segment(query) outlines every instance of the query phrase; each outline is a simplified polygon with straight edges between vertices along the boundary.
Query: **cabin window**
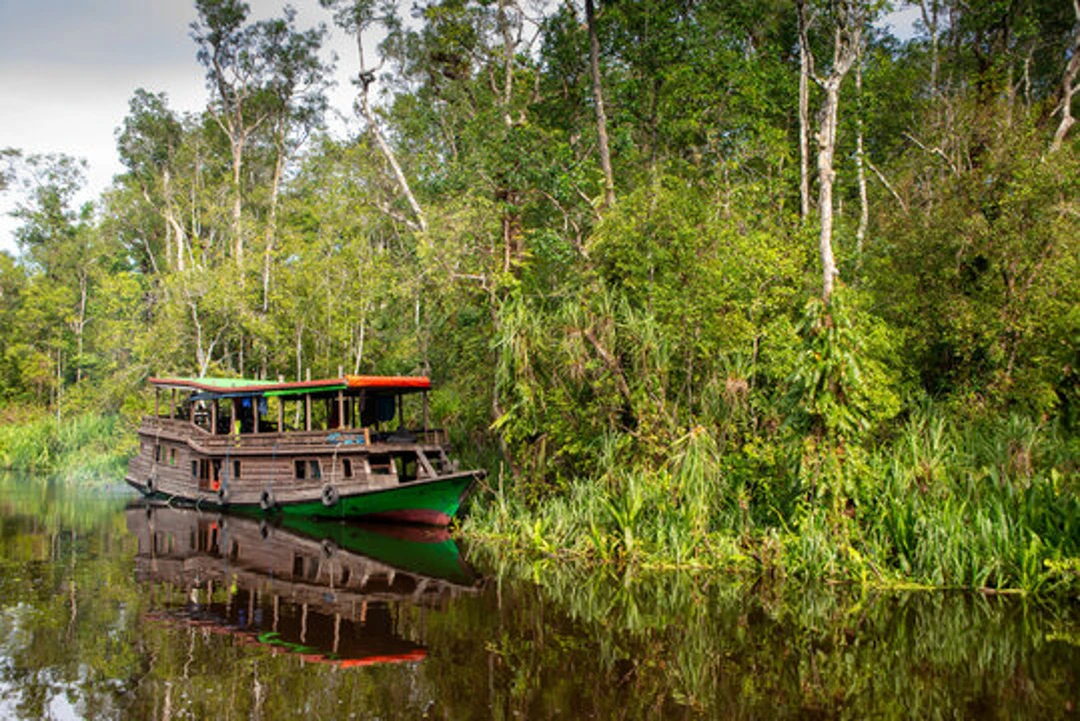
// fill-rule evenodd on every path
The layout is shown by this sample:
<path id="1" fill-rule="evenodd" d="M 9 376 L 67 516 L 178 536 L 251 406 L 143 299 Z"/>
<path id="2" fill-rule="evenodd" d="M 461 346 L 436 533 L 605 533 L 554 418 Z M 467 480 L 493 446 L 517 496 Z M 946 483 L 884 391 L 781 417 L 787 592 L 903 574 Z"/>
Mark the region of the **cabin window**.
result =
<path id="1" fill-rule="evenodd" d="M 346 458 L 342 460 L 343 470 L 343 474 L 344 478 L 352 478 L 352 466 L 351 459 Z"/>
<path id="2" fill-rule="evenodd" d="M 216 491 L 220 488 L 222 460 L 218 459 L 211 460 L 205 459 L 199 459 L 196 474 L 196 461 L 192 462 L 193 477 L 198 477 L 199 481 L 198 485 L 201 490 L 207 490 Z"/>
<path id="3" fill-rule="evenodd" d="M 391 469 L 391 460 L 388 454 L 372 454 L 369 459 L 370 466 L 373 473 L 384 474 L 389 474 L 393 472 Z"/>
<path id="4" fill-rule="evenodd" d="M 177 452 L 176 448 L 169 448 L 169 466 L 176 466 L 177 460 Z"/>
<path id="5" fill-rule="evenodd" d="M 301 480 L 307 479 L 316 480 L 321 479 L 321 473 L 320 462 L 317 460 L 296 460 L 294 463 L 294 474 L 296 479 Z"/>
<path id="6" fill-rule="evenodd" d="M 241 462 L 238 460 L 233 460 L 233 468 L 232 479 L 239 479 L 241 476 Z"/>
<path id="7" fill-rule="evenodd" d="M 154 462 L 159 464 L 161 457 L 161 449 L 160 445 L 155 444 L 154 449 Z"/>
<path id="8" fill-rule="evenodd" d="M 191 472 L 192 478 L 198 478 L 198 461 L 192 459 L 191 464 Z"/>

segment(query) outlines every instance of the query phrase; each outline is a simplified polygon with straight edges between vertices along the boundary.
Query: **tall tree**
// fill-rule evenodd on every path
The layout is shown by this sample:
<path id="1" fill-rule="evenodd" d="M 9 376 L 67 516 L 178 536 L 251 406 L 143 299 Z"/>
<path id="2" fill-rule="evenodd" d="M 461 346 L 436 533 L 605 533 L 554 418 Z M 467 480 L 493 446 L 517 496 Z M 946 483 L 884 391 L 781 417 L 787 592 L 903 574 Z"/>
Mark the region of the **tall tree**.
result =
<path id="1" fill-rule="evenodd" d="M 809 141 L 810 127 L 810 98 L 811 52 L 809 45 L 809 33 L 811 22 L 806 0 L 797 0 L 799 39 L 799 59 L 800 63 L 798 107 L 799 129 L 798 134 L 800 173 L 800 216 L 804 222 L 808 219 L 810 211 L 810 171 L 809 167 L 810 151 Z"/>
<path id="2" fill-rule="evenodd" d="M 605 108 L 599 58 L 599 43 L 597 35 L 594 0 L 585 0 L 586 19 L 589 38 L 589 59 L 597 128 L 598 148 L 604 179 L 604 194 L 603 207 L 607 208 L 614 204 L 615 196 L 615 187 L 609 145 L 607 127 L 607 118 Z"/>
<path id="3" fill-rule="evenodd" d="M 369 68 L 364 51 L 364 33 L 380 22 L 394 24 L 392 8 L 383 8 L 381 16 L 374 0 L 319 0 L 322 7 L 333 10 L 335 24 L 355 37 L 359 62 L 359 70 L 356 82 L 359 88 L 356 109 L 364 119 L 381 152 L 392 169 L 394 177 L 412 212 L 416 227 L 423 232 L 427 230 L 427 219 L 393 151 L 381 130 L 370 100 L 370 91 L 379 68 Z"/>
<path id="4" fill-rule="evenodd" d="M 820 228 L 819 247 L 823 276 L 822 297 L 827 303 L 832 293 L 837 273 L 832 241 L 834 220 L 833 191 L 835 180 L 834 159 L 837 143 L 840 91 L 843 81 L 859 56 L 864 28 L 872 13 L 865 0 L 841 0 L 831 5 L 829 16 L 831 23 L 833 56 L 826 76 L 817 75 L 813 53 L 807 52 L 810 74 L 823 91 L 824 97 L 819 111 L 817 132 L 818 206 Z M 808 24 L 802 1 L 799 5 L 800 29 L 800 46 L 807 47 Z"/>
<path id="5" fill-rule="evenodd" d="M 268 310 L 272 260 L 276 241 L 280 193 L 287 162 L 307 136 L 321 121 L 326 106 L 325 89 L 333 66 L 322 62 L 318 54 L 327 31 L 323 25 L 304 31 L 295 29 L 295 11 L 287 6 L 283 17 L 258 24 L 258 41 L 256 50 L 268 63 L 267 87 L 264 101 L 268 107 L 270 133 L 274 149 L 274 162 L 271 181 L 270 198 L 265 234 L 262 311 Z"/>
<path id="6" fill-rule="evenodd" d="M 207 85 L 213 97 L 209 112 L 228 139 L 231 151 L 232 225 L 233 256 L 237 266 L 243 268 L 245 239 L 242 217 L 243 210 L 242 172 L 246 148 L 252 135 L 270 117 L 270 108 L 257 97 L 264 87 L 269 69 L 267 59 L 257 51 L 257 30 L 244 24 L 250 10 L 248 4 L 239 0 L 196 0 L 198 19 L 191 24 L 191 36 L 198 46 L 197 58 L 205 68 Z"/>
<path id="7" fill-rule="evenodd" d="M 136 184 L 143 199 L 161 218 L 164 225 L 165 247 L 165 269 L 184 270 L 187 253 L 187 234 L 180 221 L 178 204 L 175 194 L 174 169 L 175 155 L 182 141 L 183 129 L 180 121 L 168 107 L 164 93 L 154 94 L 138 88 L 129 103 L 129 113 L 118 132 L 118 149 L 121 160 L 129 169 L 131 177 Z M 146 252 L 154 264 L 155 250 L 147 245 Z"/>
<path id="8" fill-rule="evenodd" d="M 15 235 L 24 259 L 31 267 L 30 284 L 20 311 L 24 325 L 35 330 L 23 340 L 40 355 L 48 358 L 53 365 L 56 380 L 55 398 L 59 398 L 65 382 L 65 371 L 70 371 L 76 383 L 83 380 L 86 361 L 86 328 L 91 319 L 90 304 L 107 253 L 102 239 L 93 222 L 92 207 L 88 204 L 78 209 L 73 207 L 75 197 L 83 184 L 85 163 L 63 155 L 34 156 L 25 158 L 21 181 L 25 190 L 25 199 L 19 203 L 14 215 L 22 223 Z"/>

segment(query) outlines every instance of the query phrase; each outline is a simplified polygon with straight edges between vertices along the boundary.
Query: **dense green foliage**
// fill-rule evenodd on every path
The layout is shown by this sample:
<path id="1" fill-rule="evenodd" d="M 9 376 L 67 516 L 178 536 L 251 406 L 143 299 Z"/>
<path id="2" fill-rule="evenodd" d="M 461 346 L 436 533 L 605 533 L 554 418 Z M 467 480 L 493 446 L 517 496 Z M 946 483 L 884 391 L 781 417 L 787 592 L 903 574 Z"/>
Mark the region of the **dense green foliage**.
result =
<path id="1" fill-rule="evenodd" d="M 87 411 L 135 414 L 142 380 L 151 373 L 317 376 L 349 371 L 431 373 L 439 388 L 433 410 L 453 432 L 466 460 L 489 464 L 496 482 L 475 504 L 468 531 L 593 560 L 758 569 L 889 582 L 1038 589 L 1077 587 L 1080 527 L 1076 485 L 1080 415 L 1080 146 L 1065 125 L 1069 58 L 1080 24 L 1068 3 L 923 1 L 924 21 L 904 40 L 875 25 L 887 2 L 602 2 L 595 24 L 616 200 L 606 204 L 585 14 L 573 3 L 551 5 L 540 18 L 511 1 L 427 0 L 408 22 L 377 2 L 324 1 L 328 21 L 367 40 L 381 29 L 381 74 L 360 73 L 362 134 L 342 141 L 322 133 L 324 65 L 317 55 L 323 32 L 297 28 L 293 16 L 252 23 L 238 0 L 198 0 L 194 39 L 212 91 L 206 112 L 179 116 L 161 95 L 138 90 L 117 139 L 126 170 L 94 208 L 71 208 L 80 168 L 71 159 L 6 156 L 5 186 L 23 187 L 19 258 L 0 255 L 0 399 L 49 407 L 64 418 Z M 839 291 L 819 300 L 818 216 L 800 190 L 798 5 L 805 6 L 807 51 L 824 80 L 839 37 L 861 37 L 856 70 L 841 79 L 833 204 Z M 813 137 L 823 93 L 811 87 L 807 132 Z"/>
<path id="2" fill-rule="evenodd" d="M 115 482 L 125 468 L 128 458 L 137 450 L 134 436 L 117 415 L 87 414 L 59 421 L 54 417 L 31 416 L 27 418 L 10 418 L 0 428 L 0 469 L 55 476 L 80 483 Z"/>

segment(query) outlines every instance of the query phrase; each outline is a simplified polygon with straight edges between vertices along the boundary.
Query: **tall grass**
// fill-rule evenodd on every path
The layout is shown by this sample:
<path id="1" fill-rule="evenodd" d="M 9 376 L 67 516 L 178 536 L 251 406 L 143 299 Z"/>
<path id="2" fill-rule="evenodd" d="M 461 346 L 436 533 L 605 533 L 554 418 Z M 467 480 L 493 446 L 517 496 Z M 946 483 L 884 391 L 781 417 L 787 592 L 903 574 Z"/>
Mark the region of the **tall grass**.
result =
<path id="1" fill-rule="evenodd" d="M 124 465 L 135 449 L 133 435 L 125 431 L 122 421 L 118 416 L 88 414 L 58 421 L 49 415 L 0 425 L 0 468 L 22 472 L 53 475 L 72 482 L 89 483 L 114 481 L 122 478 Z"/>
<path id="2" fill-rule="evenodd" d="M 491 502 L 476 503 L 463 528 L 469 535 L 514 549 L 524 557 L 568 559 L 583 563 L 648 568 L 725 569 L 753 578 L 763 574 L 813 581 L 843 581 L 887 587 L 911 585 L 1036 593 L 1080 593 L 1080 458 L 1075 441 L 1059 429 L 1014 416 L 991 422 L 956 424 L 931 404 L 915 409 L 894 438 L 874 448 L 850 448 L 843 467 L 844 503 L 823 502 L 788 464 L 776 463 L 774 476 L 754 475 L 741 448 L 724 449 L 721 432 L 695 426 L 674 443 L 669 461 L 655 471 L 621 464 L 612 439 L 598 447 L 600 476 L 572 481 L 565 493 L 527 504 L 504 477 Z"/>

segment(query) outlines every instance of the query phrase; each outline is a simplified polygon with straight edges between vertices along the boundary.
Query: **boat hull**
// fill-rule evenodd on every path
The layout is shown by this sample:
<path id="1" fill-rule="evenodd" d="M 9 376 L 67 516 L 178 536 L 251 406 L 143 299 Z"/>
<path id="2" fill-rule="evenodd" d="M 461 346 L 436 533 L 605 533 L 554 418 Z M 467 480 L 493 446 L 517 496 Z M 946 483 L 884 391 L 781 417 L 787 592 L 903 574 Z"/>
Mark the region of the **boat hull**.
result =
<path id="1" fill-rule="evenodd" d="M 342 494 L 331 504 L 327 504 L 321 495 L 280 502 L 273 501 L 273 495 L 259 503 L 228 503 L 200 498 L 188 498 L 156 490 L 128 476 L 128 483 L 149 499 L 185 503 L 203 508 L 216 508 L 249 515 L 271 516 L 278 515 L 336 519 L 359 519 L 380 520 L 438 526 L 448 525 L 481 472 L 469 471 L 437 477 L 433 479 L 410 481 L 393 486 Z"/>

